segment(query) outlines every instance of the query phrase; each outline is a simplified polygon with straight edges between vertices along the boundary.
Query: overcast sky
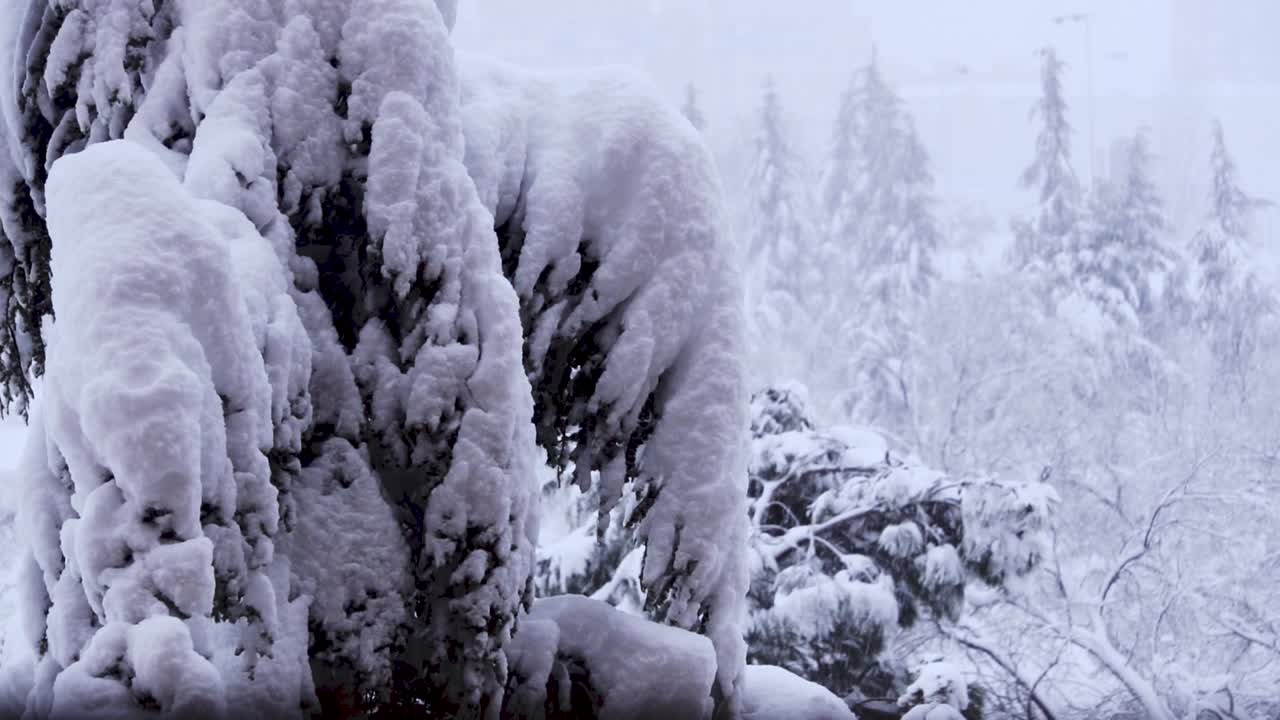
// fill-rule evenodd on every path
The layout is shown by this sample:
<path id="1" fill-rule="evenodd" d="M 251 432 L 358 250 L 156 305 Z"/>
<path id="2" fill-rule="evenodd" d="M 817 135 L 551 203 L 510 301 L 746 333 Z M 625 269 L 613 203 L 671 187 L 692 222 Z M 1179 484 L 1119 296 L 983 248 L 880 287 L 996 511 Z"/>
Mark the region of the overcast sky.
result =
<path id="1" fill-rule="evenodd" d="M 874 43 L 887 75 L 907 100 L 934 161 L 939 194 L 947 203 L 972 203 L 999 217 L 1027 206 L 1031 197 L 1017 188 L 1016 178 L 1031 157 L 1034 130 L 1027 113 L 1038 91 L 1038 48 L 1053 44 L 1068 64 L 1065 82 L 1076 130 L 1077 172 L 1089 175 L 1089 145 L 1102 173 L 1111 141 L 1142 126 L 1151 127 L 1162 182 L 1176 220 L 1201 211 L 1209 123 L 1214 116 L 1222 118 L 1248 191 L 1280 200 L 1280 176 L 1273 158 L 1280 158 L 1280 45 L 1272 39 L 1280 23 L 1280 3 L 1275 0 L 965 0 L 793 0 L 462 0 L 455 38 L 459 47 L 535 67 L 624 64 L 642 69 L 676 102 L 688 81 L 698 86 L 711 127 L 708 135 L 724 166 L 741 157 L 764 77 L 776 76 L 797 138 L 815 162 L 820 161 L 837 99 L 853 68 L 866 61 Z M 1086 22 L 1053 22 L 1063 15 L 1085 14 Z"/>

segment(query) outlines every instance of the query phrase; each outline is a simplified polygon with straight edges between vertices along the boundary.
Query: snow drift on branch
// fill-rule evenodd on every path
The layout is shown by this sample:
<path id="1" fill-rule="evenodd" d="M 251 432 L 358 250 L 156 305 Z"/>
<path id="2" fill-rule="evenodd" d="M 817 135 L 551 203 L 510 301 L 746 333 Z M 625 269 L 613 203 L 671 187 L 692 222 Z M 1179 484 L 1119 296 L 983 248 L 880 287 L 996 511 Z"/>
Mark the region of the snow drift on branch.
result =
<path id="1" fill-rule="evenodd" d="M 558 468 L 574 467 L 578 483 L 585 488 L 598 470 L 601 532 L 627 481 L 634 480 L 639 503 L 629 519 L 646 548 L 642 574 L 650 609 L 659 617 L 688 629 L 704 623 L 719 652 L 721 692 L 731 693 L 745 653 L 739 624 L 747 578 L 743 556 L 745 513 L 742 501 L 746 398 L 742 389 L 740 299 L 711 162 L 691 125 L 657 101 L 648 85 L 625 74 L 604 72 L 542 77 L 471 58 L 464 66 L 467 163 L 498 227 L 504 267 L 519 296 L 526 330 L 525 364 L 534 388 L 534 418 L 540 442 Z"/>

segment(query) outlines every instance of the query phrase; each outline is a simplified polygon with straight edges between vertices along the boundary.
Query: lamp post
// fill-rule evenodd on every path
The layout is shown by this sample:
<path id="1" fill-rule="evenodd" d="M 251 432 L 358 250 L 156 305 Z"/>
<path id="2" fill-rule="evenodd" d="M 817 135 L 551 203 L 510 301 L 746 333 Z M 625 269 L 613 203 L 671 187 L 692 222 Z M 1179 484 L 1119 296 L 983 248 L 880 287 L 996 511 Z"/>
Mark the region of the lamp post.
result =
<path id="1" fill-rule="evenodd" d="M 1082 25 L 1084 32 L 1086 72 L 1087 91 L 1089 107 L 1088 111 L 1089 119 L 1088 153 L 1089 181 L 1090 189 L 1095 182 L 1096 171 L 1095 164 L 1095 123 L 1094 110 L 1095 102 L 1093 84 L 1093 72 L 1091 26 L 1091 16 L 1087 13 L 1074 13 L 1053 17 L 1053 23 L 1059 25 L 1073 23 Z"/>

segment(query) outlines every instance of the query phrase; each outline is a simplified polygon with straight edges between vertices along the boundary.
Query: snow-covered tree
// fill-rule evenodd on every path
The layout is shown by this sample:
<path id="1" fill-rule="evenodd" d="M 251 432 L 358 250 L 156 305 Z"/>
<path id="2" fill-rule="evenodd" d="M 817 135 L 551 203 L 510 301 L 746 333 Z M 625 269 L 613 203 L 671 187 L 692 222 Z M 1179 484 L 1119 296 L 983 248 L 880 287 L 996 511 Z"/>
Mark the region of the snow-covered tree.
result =
<path id="1" fill-rule="evenodd" d="M 873 55 L 871 63 L 853 74 L 849 84 L 841 95 L 831 134 L 826 161 L 819 181 L 818 198 L 825 223 L 823 236 L 841 249 L 844 245 L 842 241 L 854 236 L 853 225 L 858 216 L 855 204 L 858 164 L 864 151 L 862 141 L 867 124 L 864 97 L 868 88 L 880 83 L 879 71 Z"/>
<path id="2" fill-rule="evenodd" d="M 859 305 L 862 315 L 854 314 L 857 348 L 853 355 L 854 381 L 846 391 L 846 406 L 854 416 L 871 420 L 900 433 L 909 423 L 909 400 L 903 397 L 904 368 L 914 353 L 925 351 L 912 328 L 936 281 L 933 259 L 940 237 L 933 211 L 932 181 L 927 157 L 909 117 L 903 117 L 901 128 L 892 141 L 898 143 L 894 166 L 867 181 L 888 196 L 869 207 L 857 239 L 857 276 L 862 292 Z"/>
<path id="3" fill-rule="evenodd" d="M 753 454 L 750 491 L 754 563 L 749 654 L 754 661 L 782 665 L 841 694 L 880 697 L 895 689 L 894 672 L 881 666 L 882 654 L 900 627 L 909 627 L 925 617 L 946 621 L 957 618 L 970 580 L 997 586 L 1033 570 L 1045 552 L 1048 515 L 1057 495 L 1044 483 L 1000 483 L 990 479 L 957 480 L 890 453 L 884 440 L 871 431 L 848 428 L 817 431 L 806 414 L 803 388 L 769 388 L 753 396 Z"/>
<path id="4" fill-rule="evenodd" d="M 1015 267 L 1036 276 L 1047 301 L 1051 303 L 1062 293 L 1063 271 L 1057 267 L 1059 254 L 1068 246 L 1079 231 L 1083 208 L 1081 188 L 1071 164 L 1071 127 L 1067 118 L 1067 106 L 1062 85 L 1063 63 L 1052 48 L 1041 50 L 1043 60 L 1041 71 L 1041 96 L 1033 108 L 1033 115 L 1039 119 L 1041 125 L 1037 135 L 1034 159 L 1021 176 L 1022 185 L 1036 190 L 1037 208 L 1033 219 L 1019 219 L 1014 222 L 1015 241 L 1012 260 Z"/>
<path id="5" fill-rule="evenodd" d="M 912 118 L 884 78 L 875 57 L 855 73 L 851 84 L 842 97 L 821 182 L 820 196 L 827 223 L 827 255 L 845 260 L 840 270 L 877 275 L 855 284 L 859 289 L 870 287 L 866 294 L 888 305 L 904 301 L 904 296 L 926 294 L 934 275 L 931 258 L 938 244 L 937 224 L 932 215 L 932 181 L 927 154 L 919 139 Z"/>
<path id="6" fill-rule="evenodd" d="M 847 338 L 850 344 L 826 375 L 831 384 L 842 386 L 842 410 L 872 420 L 896 431 L 901 423 L 900 385 L 893 378 L 911 347 L 910 316 L 930 291 L 936 278 L 933 257 L 938 248 L 940 232 L 934 214 L 933 180 L 929 168 L 929 160 L 908 110 L 885 80 L 874 54 L 870 62 L 856 72 L 841 98 L 819 191 L 826 224 L 819 262 L 831 299 L 822 309 L 823 337 Z"/>
<path id="7" fill-rule="evenodd" d="M 454 717 L 497 716 L 512 683 L 510 644 L 533 597 L 538 445 L 584 485 L 596 473 L 602 521 L 630 483 L 639 497 L 628 520 L 645 549 L 642 579 L 654 616 L 714 639 L 700 661 L 702 704 L 736 707 L 743 665 L 741 610 L 745 589 L 745 414 L 736 280 L 711 163 L 694 130 L 640 81 L 612 74 L 543 79 L 481 62 L 460 78 L 447 33 L 457 9 L 450 0 L 288 0 L 275 9 L 245 0 L 9 3 L 0 18 L 11 68 L 0 85 L 5 194 L 0 195 L 3 401 L 25 410 L 33 378 L 44 376 L 32 412 L 22 500 L 24 639 L 5 644 L 0 709 L 25 708 L 30 717 L 109 715 L 219 716 L 244 709 L 274 716 L 408 711 Z"/>
<path id="8" fill-rule="evenodd" d="M 754 357 L 774 358 L 766 375 L 794 375 L 804 367 L 803 348 L 810 347 L 807 338 L 812 332 L 820 298 L 820 265 L 806 173 L 793 143 L 779 93 L 770 78 L 765 84 L 758 114 L 752 164 L 746 190 L 749 200 L 747 255 L 749 266 L 748 304 L 752 319 L 751 352 Z"/>
<path id="9" fill-rule="evenodd" d="M 1176 256 L 1165 240 L 1167 226 L 1162 214 L 1161 202 L 1149 173 L 1151 158 L 1145 133 L 1139 132 L 1129 143 L 1127 155 L 1127 173 L 1116 185 L 1100 184 L 1096 189 L 1085 230 L 1070 235 L 1064 248 L 1066 269 L 1077 292 L 1119 328 L 1131 331 L 1140 330 L 1157 309 L 1157 289 L 1171 284 L 1176 270 Z"/>
<path id="10" fill-rule="evenodd" d="M 728 698 L 740 678 L 743 652 L 739 614 L 746 585 L 744 500 L 746 401 L 743 381 L 739 275 L 724 227 L 715 170 L 695 130 L 672 109 L 655 100 L 659 93 L 645 80 L 608 73 L 576 74 L 557 80 L 493 63 L 479 62 L 466 68 L 464 99 L 468 121 L 468 167 L 495 219 L 504 265 L 519 298 L 526 331 L 523 359 L 533 387 L 535 432 L 554 469 L 571 472 L 580 488 L 590 487 L 593 472 L 601 533 L 627 488 L 637 500 L 626 521 L 645 548 L 641 578 L 652 615 L 684 628 L 704 628 L 715 643 L 719 661 L 718 692 Z M 524 95 L 501 92 L 515 81 L 527 88 Z"/>
<path id="11" fill-rule="evenodd" d="M 1234 366 L 1247 362 L 1256 342 L 1257 323 L 1273 310 L 1275 301 L 1252 269 L 1255 253 L 1250 239 L 1255 211 L 1265 203 L 1246 194 L 1239 186 L 1236 165 L 1227 147 L 1221 123 L 1214 123 L 1210 164 L 1212 175 L 1210 212 L 1191 243 L 1198 273 L 1195 320 L 1201 330 L 1211 336 L 1216 354 Z"/>

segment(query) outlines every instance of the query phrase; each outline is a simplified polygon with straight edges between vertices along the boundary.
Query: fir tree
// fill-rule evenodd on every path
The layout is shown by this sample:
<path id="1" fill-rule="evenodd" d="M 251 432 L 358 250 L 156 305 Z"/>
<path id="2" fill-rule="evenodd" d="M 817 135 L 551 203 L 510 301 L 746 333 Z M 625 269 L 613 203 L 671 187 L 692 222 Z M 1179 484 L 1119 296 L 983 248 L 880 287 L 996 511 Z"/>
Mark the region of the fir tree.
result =
<path id="1" fill-rule="evenodd" d="M 1221 122 L 1215 122 L 1213 129 L 1213 143 L 1210 160 L 1212 176 L 1210 213 L 1193 241 L 1193 251 L 1200 271 L 1198 284 L 1199 296 L 1198 319 L 1203 328 L 1228 322 L 1233 313 L 1233 306 L 1242 294 L 1249 294 L 1258 282 L 1248 265 L 1250 231 L 1254 211 L 1264 203 L 1247 195 L 1238 185 L 1236 165 L 1227 148 Z"/>
<path id="2" fill-rule="evenodd" d="M 1192 240 L 1192 249 L 1198 271 L 1195 319 L 1198 327 L 1210 338 L 1215 355 L 1237 371 L 1247 362 L 1255 346 L 1258 322 L 1274 310 L 1275 301 L 1251 268 L 1252 249 L 1250 236 L 1255 211 L 1269 203 L 1249 196 L 1240 188 L 1235 163 L 1227 147 L 1221 122 L 1215 122 L 1210 160 L 1212 174 L 1210 211 L 1203 225 Z"/>
<path id="3" fill-rule="evenodd" d="M 821 255 L 830 286 L 838 288 L 826 322 L 833 335 L 853 338 L 852 375 L 837 380 L 848 388 L 845 409 L 900 431 L 904 401 L 898 367 L 911 351 L 910 316 L 930 292 L 936 273 L 932 262 L 939 240 L 929 159 L 904 104 L 884 80 L 875 57 L 855 74 L 853 83 L 842 99 L 823 183 L 823 199 L 830 223 Z"/>
<path id="4" fill-rule="evenodd" d="M 1036 281 L 1047 300 L 1061 293 L 1064 278 L 1055 265 L 1057 256 L 1068 245 L 1074 242 L 1072 234 L 1079 232 L 1082 198 L 1080 186 L 1071 164 L 1071 127 L 1067 119 L 1067 108 L 1061 81 L 1063 64 L 1053 49 L 1047 48 L 1041 51 L 1043 59 L 1041 72 L 1042 94 L 1031 112 L 1042 123 L 1036 140 L 1035 157 L 1021 177 L 1022 185 L 1036 190 L 1038 208 L 1034 219 L 1014 221 L 1015 241 L 1012 259 L 1015 267 L 1034 274 Z"/>
<path id="5" fill-rule="evenodd" d="M 1114 184 L 1106 183 L 1099 185 L 1092 199 L 1090 220 L 1084 232 L 1070 234 L 1071 245 L 1065 246 L 1067 266 L 1073 284 L 1083 296 L 1119 327 L 1136 330 L 1152 317 L 1158 301 L 1155 288 L 1173 281 L 1176 271 L 1176 256 L 1163 240 L 1167 225 L 1162 213 L 1162 204 L 1150 175 L 1151 157 L 1146 136 L 1141 131 L 1128 144 L 1126 175 Z"/>
<path id="6" fill-rule="evenodd" d="M 738 280 L 720 215 L 719 187 L 706 148 L 643 88 L 609 73 L 551 77 L 459 71 L 449 37 L 455 2 L 316 0 L 271 13 L 244 12 L 240 2 L 25 2 L 9 7 L 8 100 L 0 127 L 0 311 L 0 400 L 22 410 L 31 377 L 42 376 L 42 412 L 33 413 L 19 516 L 24 532 L 22 597 L 29 630 L 4 648 L 2 716 L 13 697 L 36 718 L 154 714 L 184 717 L 410 714 L 447 717 L 497 717 L 505 708 L 512 638 L 532 599 L 539 441 L 558 470 L 571 464 L 584 485 L 596 474 L 602 515 L 634 487 L 629 535 L 646 546 L 643 583 L 651 616 L 713 638 L 716 699 L 731 708 L 745 658 L 739 610 L 745 596 L 745 417 Z M 484 104 L 484 124 L 463 103 Z"/>
<path id="7" fill-rule="evenodd" d="M 752 165 L 748 182 L 749 205 L 748 258 L 750 277 L 748 288 L 749 305 L 755 319 L 752 338 L 758 352 L 776 354 L 780 345 L 791 358 L 779 358 L 778 365 L 786 366 L 808 347 L 804 336 L 812 326 L 818 299 L 818 261 L 814 240 L 809 193 L 801 160 L 793 145 L 780 97 L 774 82 L 770 78 L 765 85 L 758 116 Z"/>

